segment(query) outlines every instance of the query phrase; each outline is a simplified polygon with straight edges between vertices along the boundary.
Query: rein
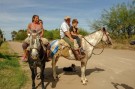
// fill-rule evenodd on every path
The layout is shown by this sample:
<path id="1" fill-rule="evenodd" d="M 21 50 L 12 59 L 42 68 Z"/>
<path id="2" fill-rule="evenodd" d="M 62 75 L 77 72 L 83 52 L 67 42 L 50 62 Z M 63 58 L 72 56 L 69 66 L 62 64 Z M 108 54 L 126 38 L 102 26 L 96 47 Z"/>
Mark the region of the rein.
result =
<path id="1" fill-rule="evenodd" d="M 103 53 L 105 47 L 103 45 L 103 41 L 102 44 L 103 47 L 100 53 L 96 53 L 92 52 L 92 54 L 97 55 L 101 55 L 99 54 Z"/>
<path id="2" fill-rule="evenodd" d="M 96 55 L 100 55 L 104 50 L 105 46 L 104 48 L 103 43 L 102 41 L 102 47 L 103 45 L 102 51 L 100 53 L 96 53 L 92 52 L 92 54 Z M 90 45 L 94 47 L 96 47 L 90 43 L 85 37 L 81 37 L 84 38 L 85 41 Z M 103 31 L 103 35 L 105 34 Z M 104 36 L 102 36 L 102 37 L 103 37 Z"/>

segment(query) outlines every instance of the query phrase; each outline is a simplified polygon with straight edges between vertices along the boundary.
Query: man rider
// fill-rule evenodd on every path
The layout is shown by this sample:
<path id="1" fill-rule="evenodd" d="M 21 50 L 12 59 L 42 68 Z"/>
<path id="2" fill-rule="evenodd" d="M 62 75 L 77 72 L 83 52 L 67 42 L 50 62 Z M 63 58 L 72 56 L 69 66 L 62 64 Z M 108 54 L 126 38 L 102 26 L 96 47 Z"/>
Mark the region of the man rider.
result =
<path id="1" fill-rule="evenodd" d="M 74 54 L 77 60 L 81 60 L 81 58 L 85 57 L 79 53 L 81 52 L 78 51 L 78 49 L 74 49 L 74 40 L 71 36 L 69 29 L 70 29 L 70 22 L 71 18 L 68 16 L 67 15 L 64 19 L 64 21 L 61 25 L 60 30 L 60 35 L 61 39 L 64 39 L 70 46 L 72 50 L 72 51 Z"/>

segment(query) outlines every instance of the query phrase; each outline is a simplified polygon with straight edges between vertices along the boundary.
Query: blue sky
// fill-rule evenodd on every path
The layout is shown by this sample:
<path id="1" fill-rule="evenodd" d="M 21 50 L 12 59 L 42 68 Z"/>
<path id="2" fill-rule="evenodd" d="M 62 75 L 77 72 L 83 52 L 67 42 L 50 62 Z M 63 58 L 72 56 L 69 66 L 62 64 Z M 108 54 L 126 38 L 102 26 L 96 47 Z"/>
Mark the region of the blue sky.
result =
<path id="1" fill-rule="evenodd" d="M 0 27 L 4 32 L 6 39 L 11 39 L 11 35 L 10 33 L 14 30 L 26 29 L 29 22 L 30 24 L 31 20 L 31 19 L 34 14 L 39 15 L 40 19 L 42 19 L 44 22 L 44 28 L 47 29 L 52 29 L 59 28 L 61 23 L 63 22 L 63 18 L 68 15 L 69 16 L 71 16 L 71 18 L 77 18 L 79 21 L 79 27 L 81 27 L 89 31 L 90 31 L 89 22 L 88 24 L 89 20 L 91 23 L 92 21 L 100 19 L 101 14 L 105 8 L 107 10 L 113 6 L 117 5 L 119 3 L 125 2 L 127 3 L 132 1 L 130 0 L 0 0 Z"/>

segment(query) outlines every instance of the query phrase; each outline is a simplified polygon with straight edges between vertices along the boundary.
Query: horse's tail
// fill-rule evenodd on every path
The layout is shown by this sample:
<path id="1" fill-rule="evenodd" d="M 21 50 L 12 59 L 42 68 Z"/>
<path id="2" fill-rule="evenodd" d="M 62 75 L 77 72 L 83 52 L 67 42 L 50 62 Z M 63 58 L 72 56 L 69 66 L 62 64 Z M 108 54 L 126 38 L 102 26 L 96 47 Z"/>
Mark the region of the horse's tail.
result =
<path id="1" fill-rule="evenodd" d="M 57 53 L 59 46 L 59 40 L 54 40 L 50 43 L 51 47 L 51 56 L 53 56 Z"/>

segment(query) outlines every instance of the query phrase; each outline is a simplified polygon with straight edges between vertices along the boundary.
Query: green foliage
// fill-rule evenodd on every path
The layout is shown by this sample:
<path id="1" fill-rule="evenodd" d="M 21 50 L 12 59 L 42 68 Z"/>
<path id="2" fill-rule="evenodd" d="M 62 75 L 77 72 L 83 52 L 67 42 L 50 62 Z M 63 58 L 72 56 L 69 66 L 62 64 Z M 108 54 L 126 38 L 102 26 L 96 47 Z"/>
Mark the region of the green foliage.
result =
<path id="1" fill-rule="evenodd" d="M 43 37 L 48 38 L 46 39 L 50 40 L 60 39 L 60 33 L 59 29 L 56 29 L 52 30 L 45 30 L 44 33 Z M 17 32 L 15 31 L 11 32 L 12 38 L 13 40 L 17 40 L 21 41 L 25 39 L 27 37 L 26 30 L 20 30 Z M 79 33 L 84 36 L 88 34 L 88 32 L 81 28 L 79 28 Z"/>
<path id="2" fill-rule="evenodd" d="M 44 33 L 44 37 L 48 39 L 49 40 L 53 40 L 61 38 L 60 37 L 59 33 L 60 35 L 59 30 L 60 29 L 56 29 L 54 30 L 45 30 Z"/>
<path id="3" fill-rule="evenodd" d="M 108 10 L 104 10 L 102 15 L 101 18 L 103 19 L 95 21 L 92 25 L 93 28 L 95 29 L 100 28 L 104 26 L 106 26 L 108 29 L 112 37 L 112 38 L 117 39 L 127 39 L 132 38 L 132 37 L 135 33 L 135 7 L 134 3 L 127 4 L 123 3 L 121 4 L 117 4 L 119 5 L 114 6 Z"/>
<path id="4" fill-rule="evenodd" d="M 17 32 L 16 31 L 12 31 L 11 33 L 12 37 L 12 41 L 13 39 L 14 41 L 17 34 Z"/>
<path id="5" fill-rule="evenodd" d="M 60 33 L 59 29 L 54 29 L 56 30 L 48 30 L 44 31 L 44 37 L 48 39 L 49 40 L 61 39 L 60 38 Z M 81 28 L 79 28 L 79 33 L 84 36 L 89 34 L 88 33 L 88 32 Z"/>
<path id="6" fill-rule="evenodd" d="M 79 34 L 83 35 L 84 36 L 88 35 L 89 33 L 85 30 L 83 28 L 79 28 Z"/>
<path id="7" fill-rule="evenodd" d="M 3 33 L 1 29 L 0 30 L 0 38 L 3 38 Z"/>
<path id="8" fill-rule="evenodd" d="M 3 33 L 1 29 L 0 30 L 0 47 L 3 42 Z"/>
<path id="9" fill-rule="evenodd" d="M 0 40 L 0 47 L 3 42 L 3 39 L 1 37 Z"/>
<path id="10" fill-rule="evenodd" d="M 17 32 L 15 31 L 11 32 L 12 38 L 12 40 L 17 40 L 21 41 L 25 39 L 27 37 L 27 33 L 26 30 L 20 30 Z"/>

